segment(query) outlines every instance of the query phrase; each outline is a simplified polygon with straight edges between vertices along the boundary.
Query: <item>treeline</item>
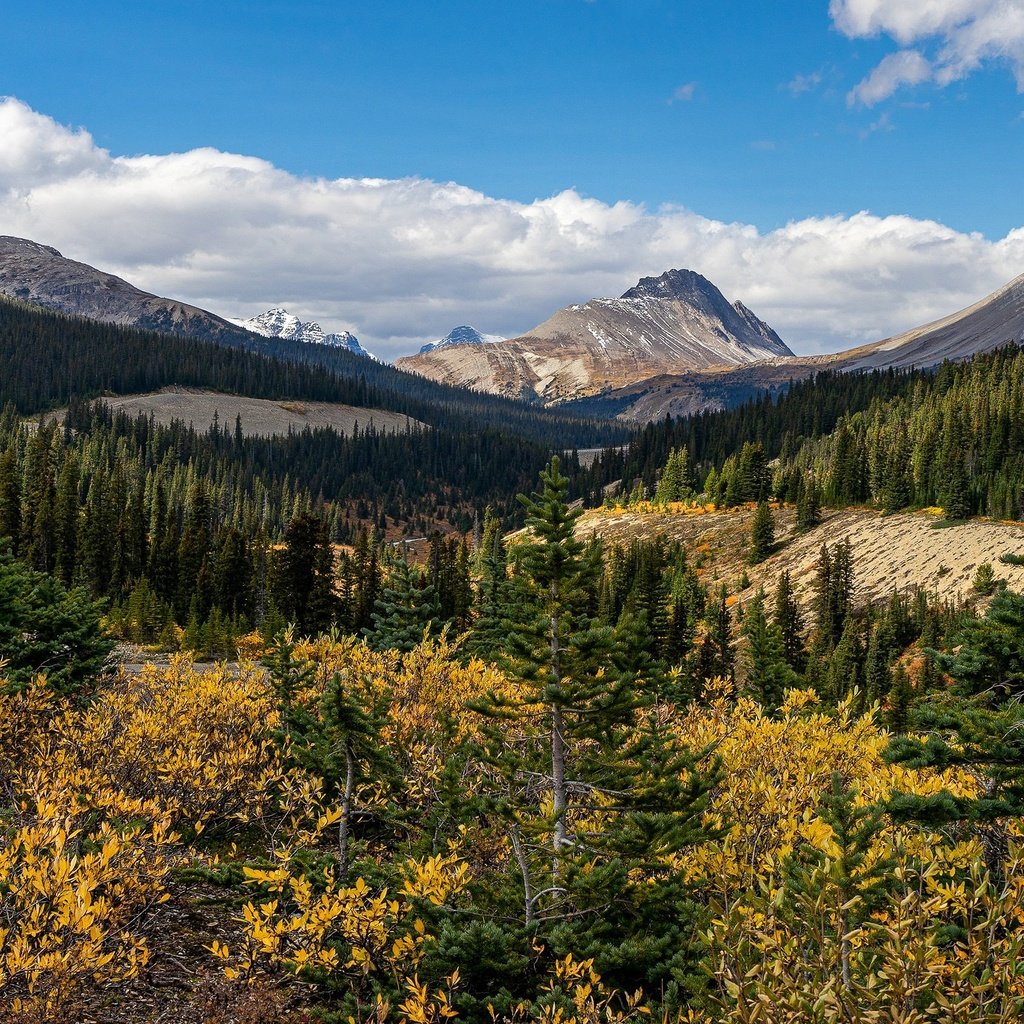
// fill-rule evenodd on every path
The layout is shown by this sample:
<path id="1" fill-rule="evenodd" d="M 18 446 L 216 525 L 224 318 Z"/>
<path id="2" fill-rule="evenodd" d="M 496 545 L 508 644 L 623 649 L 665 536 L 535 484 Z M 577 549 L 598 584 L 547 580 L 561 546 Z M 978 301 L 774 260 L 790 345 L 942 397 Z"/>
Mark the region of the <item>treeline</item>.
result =
<path id="1" fill-rule="evenodd" d="M 239 348 L 194 338 L 136 330 L 44 310 L 0 297 L 0 407 L 11 402 L 22 415 L 63 407 L 75 399 L 90 399 L 106 394 L 133 394 L 172 385 L 212 389 L 258 398 L 328 401 L 398 412 L 434 426 L 464 432 L 493 429 L 558 447 L 589 447 L 623 440 L 628 432 L 616 424 L 578 418 L 504 399 L 448 387 L 336 349 L 239 333 Z"/>
<path id="2" fill-rule="evenodd" d="M 825 371 L 806 379 L 792 382 L 780 393 L 765 393 L 736 408 L 722 411 L 706 411 L 691 416 L 667 419 L 644 426 L 624 447 L 608 449 L 594 462 L 588 478 L 580 486 L 600 505 L 602 486 L 621 480 L 627 493 L 638 485 L 652 495 L 672 450 L 686 450 L 697 485 L 701 484 L 712 467 L 721 468 L 729 456 L 738 454 L 744 443 L 759 443 L 769 460 L 778 457 L 787 443 L 824 436 L 833 430 L 842 418 L 898 396 L 909 394 L 917 381 L 929 380 L 929 372 L 887 369 L 861 373 Z"/>
<path id="3" fill-rule="evenodd" d="M 842 414 L 831 433 L 806 436 L 787 429 L 772 447 L 751 439 L 704 474 L 702 488 L 711 500 L 728 504 L 765 497 L 770 490 L 778 499 L 798 503 L 808 500 L 834 507 L 871 503 L 889 513 L 912 507 L 941 507 L 954 522 L 976 514 L 1017 521 L 1024 517 L 1024 352 L 1016 345 L 978 356 L 965 363 L 945 363 L 932 374 L 908 374 L 902 393 L 888 394 L 885 387 L 865 408 Z"/>

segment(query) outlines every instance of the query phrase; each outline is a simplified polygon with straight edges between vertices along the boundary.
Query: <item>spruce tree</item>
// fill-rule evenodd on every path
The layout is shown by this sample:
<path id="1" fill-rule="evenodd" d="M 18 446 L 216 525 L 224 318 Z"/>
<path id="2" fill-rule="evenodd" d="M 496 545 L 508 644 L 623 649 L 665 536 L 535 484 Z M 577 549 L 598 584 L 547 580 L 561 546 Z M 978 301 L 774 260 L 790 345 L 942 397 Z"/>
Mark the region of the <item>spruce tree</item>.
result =
<path id="1" fill-rule="evenodd" d="M 407 653 L 423 641 L 425 635 L 439 625 L 440 609 L 433 585 L 420 578 L 403 558 L 392 567 L 389 578 L 376 602 L 371 625 L 363 631 L 370 646 L 377 650 L 392 649 Z"/>
<path id="2" fill-rule="evenodd" d="M 309 512 L 300 512 L 291 519 L 285 532 L 283 549 L 275 551 L 271 573 L 271 593 L 278 610 L 304 634 L 311 635 L 324 631 L 332 625 L 337 606 L 334 590 L 334 560 L 326 520 Z"/>
<path id="3" fill-rule="evenodd" d="M 659 699 L 658 693 L 612 671 L 614 638 L 611 628 L 596 621 L 592 609 L 601 571 L 600 546 L 582 543 L 573 533 L 581 511 L 567 505 L 567 482 L 555 457 L 541 476 L 541 490 L 522 500 L 531 537 L 521 550 L 509 620 L 514 626 L 508 665 L 527 688 L 520 699 L 491 695 L 478 706 L 491 719 L 489 757 L 502 782 L 491 799 L 506 819 L 521 887 L 525 948 L 539 937 L 555 954 L 593 957 L 595 969 L 614 984 L 642 970 L 656 987 L 684 978 L 696 965 L 687 957 L 685 935 L 694 925 L 694 908 L 678 872 L 669 866 L 670 856 L 704 837 L 700 817 L 715 777 L 696 768 L 696 759 L 654 715 L 640 716 L 640 708 Z M 615 905 L 622 911 L 610 916 L 606 908 Z"/>
<path id="4" fill-rule="evenodd" d="M 775 593 L 772 621 L 779 630 L 784 656 L 788 665 L 796 672 L 802 672 L 806 662 L 806 656 L 802 615 L 796 599 L 789 571 L 785 569 L 780 577 Z"/>
<path id="5" fill-rule="evenodd" d="M 773 514 L 766 500 L 762 499 L 758 504 L 752 524 L 750 550 L 748 558 L 750 564 L 755 565 L 765 560 L 771 553 L 775 543 L 775 526 Z"/>
<path id="6" fill-rule="evenodd" d="M 820 524 L 821 520 L 820 501 L 820 488 L 813 474 L 812 474 L 801 480 L 802 487 L 797 500 L 797 527 L 799 531 L 805 532 Z"/>
<path id="7" fill-rule="evenodd" d="M 1024 596 L 1004 589 L 997 593 L 983 618 L 967 620 L 952 639 L 951 653 L 936 656 L 941 668 L 954 680 L 951 690 L 929 693 L 910 714 L 911 732 L 927 736 L 907 735 L 894 738 L 886 754 L 888 759 L 915 769 L 965 768 L 982 780 L 978 796 L 959 796 L 946 791 L 923 797 L 907 794 L 894 797 L 888 809 L 898 819 L 919 821 L 933 828 L 954 822 L 967 823 L 979 832 L 993 882 L 1000 883 L 1007 857 L 1008 833 L 1006 820 L 1024 817 L 1024 639 Z"/>
<path id="8" fill-rule="evenodd" d="M 88 691 L 105 668 L 114 643 L 103 631 L 101 624 L 101 604 L 92 601 L 83 589 L 68 589 L 55 577 L 26 567 L 7 552 L 0 550 L 0 661 L 3 665 L 0 676 L 9 689 L 18 690 L 27 686 L 36 675 L 46 675 L 51 688 L 58 694 L 75 695 Z"/>
<path id="9" fill-rule="evenodd" d="M 764 591 L 760 590 L 747 606 L 741 630 L 746 642 L 743 654 L 743 661 L 746 674 L 746 689 L 757 702 L 768 712 L 774 712 L 781 706 L 785 692 L 796 685 L 797 677 L 786 661 L 781 632 L 766 616 Z"/>
<path id="10" fill-rule="evenodd" d="M 716 678 L 732 681 L 735 675 L 735 657 L 732 639 L 732 617 L 729 610 L 727 588 L 722 583 L 716 601 L 709 606 L 706 612 L 703 632 L 691 656 L 696 693 L 699 693 L 705 681 Z"/>
<path id="11" fill-rule="evenodd" d="M 0 455 L 0 540 L 7 538 L 14 553 L 18 552 L 19 547 L 21 512 L 21 487 L 20 470 L 16 454 L 13 448 L 9 448 Z"/>

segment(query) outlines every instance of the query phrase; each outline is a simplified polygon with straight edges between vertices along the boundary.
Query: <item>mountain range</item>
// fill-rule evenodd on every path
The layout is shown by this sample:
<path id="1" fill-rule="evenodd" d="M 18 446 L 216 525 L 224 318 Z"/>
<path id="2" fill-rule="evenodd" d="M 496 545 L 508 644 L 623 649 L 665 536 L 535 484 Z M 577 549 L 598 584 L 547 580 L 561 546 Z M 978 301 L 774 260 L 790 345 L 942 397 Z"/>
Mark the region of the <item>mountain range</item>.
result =
<path id="1" fill-rule="evenodd" d="M 347 331 L 339 333 L 326 333 L 319 324 L 313 321 L 303 322 L 283 308 L 276 307 L 249 319 L 232 319 L 231 322 L 250 332 L 264 337 L 291 340 L 343 349 L 359 356 L 377 359 L 362 347 L 355 335 Z"/>
<path id="2" fill-rule="evenodd" d="M 1024 342 L 1024 274 L 963 310 L 892 337 L 842 352 L 815 356 L 795 356 L 776 332 L 740 302 L 729 302 L 715 285 L 693 270 L 671 270 L 659 276 L 644 278 L 618 298 L 599 298 L 566 307 L 521 337 L 504 340 L 464 324 L 395 365 L 416 374 L 423 385 L 433 382 L 564 408 L 566 412 L 646 422 L 659 418 L 733 406 L 760 393 L 784 389 L 790 381 L 828 370 L 850 371 L 883 368 L 932 367 L 947 359 L 956 361 L 1010 342 Z M 0 235 L 0 294 L 42 307 L 103 322 L 192 337 L 258 350 L 264 344 L 302 342 L 289 358 L 321 363 L 332 350 L 374 359 L 351 333 L 328 334 L 315 322 L 304 322 L 278 307 L 247 320 L 232 321 L 207 310 L 141 290 L 121 278 L 62 256 L 58 250 L 28 239 Z M 380 372 L 396 373 L 385 364 L 378 364 Z M 399 375 L 406 384 L 418 378 Z"/>
<path id="3" fill-rule="evenodd" d="M 794 354 L 771 328 L 738 302 L 730 304 L 714 284 L 691 270 L 671 270 L 660 276 L 644 278 L 617 299 L 598 298 L 562 309 L 523 336 L 487 346 L 453 344 L 400 359 L 396 365 L 446 383 L 549 403 L 584 398 L 662 374 L 685 372 L 717 365 L 729 366 Z"/>
<path id="4" fill-rule="evenodd" d="M 26 239 L 10 236 L 0 236 L 0 294 L 59 312 L 82 316 L 103 322 L 224 342 L 242 342 L 245 332 L 227 319 L 192 305 L 146 292 L 120 278 L 85 264 L 64 257 L 57 249 Z"/>

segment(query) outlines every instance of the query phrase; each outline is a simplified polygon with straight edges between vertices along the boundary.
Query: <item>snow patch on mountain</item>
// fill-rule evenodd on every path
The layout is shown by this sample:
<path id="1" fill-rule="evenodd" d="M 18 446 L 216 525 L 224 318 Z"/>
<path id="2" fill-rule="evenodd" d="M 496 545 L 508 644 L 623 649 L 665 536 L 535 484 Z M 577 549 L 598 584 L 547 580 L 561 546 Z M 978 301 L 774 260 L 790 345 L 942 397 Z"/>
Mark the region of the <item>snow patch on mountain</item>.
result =
<path id="1" fill-rule="evenodd" d="M 498 343 L 507 340 L 501 336 L 482 333 L 470 325 L 462 325 L 452 329 L 444 338 L 426 344 L 419 349 L 420 354 L 458 345 L 477 345 Z"/>
<path id="2" fill-rule="evenodd" d="M 297 317 L 280 307 L 276 307 L 249 319 L 233 319 L 232 322 L 246 330 L 270 338 L 278 338 L 344 349 L 358 356 L 374 359 L 377 358 L 362 347 L 356 337 L 348 331 L 337 333 L 326 333 L 319 324 L 313 321 L 303 322 Z"/>

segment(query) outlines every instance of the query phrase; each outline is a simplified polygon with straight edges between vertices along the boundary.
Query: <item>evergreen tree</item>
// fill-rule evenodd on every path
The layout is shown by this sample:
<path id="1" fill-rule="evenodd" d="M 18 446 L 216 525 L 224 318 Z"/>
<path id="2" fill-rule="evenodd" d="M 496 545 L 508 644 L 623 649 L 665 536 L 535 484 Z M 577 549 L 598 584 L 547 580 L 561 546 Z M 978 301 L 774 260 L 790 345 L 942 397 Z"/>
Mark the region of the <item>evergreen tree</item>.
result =
<path id="1" fill-rule="evenodd" d="M 334 593 L 334 559 L 326 522 L 322 517 L 306 512 L 300 512 L 292 518 L 285 532 L 283 549 L 275 552 L 271 573 L 271 593 L 278 610 L 303 633 L 311 635 L 329 629 L 333 621 L 337 603 Z"/>
<path id="2" fill-rule="evenodd" d="M 733 680 L 735 673 L 735 657 L 731 634 L 732 630 L 732 618 L 729 611 L 727 590 L 722 583 L 717 599 L 708 609 L 703 633 L 693 653 L 693 673 L 698 693 L 704 681 L 715 678 Z"/>
<path id="3" fill-rule="evenodd" d="M 914 694 L 908 673 L 902 663 L 897 663 L 892 675 L 893 682 L 888 698 L 888 709 L 885 717 L 886 723 L 893 733 L 899 736 L 904 735 L 908 729 Z"/>
<path id="4" fill-rule="evenodd" d="M 781 632 L 777 626 L 769 622 L 765 612 L 765 597 L 762 589 L 752 599 L 745 612 L 742 627 L 742 633 L 746 641 L 743 659 L 746 672 L 746 688 L 754 698 L 766 711 L 773 712 L 781 706 L 786 690 L 794 687 L 798 679 L 786 660 Z"/>
<path id="5" fill-rule="evenodd" d="M 912 732 L 927 732 L 926 739 L 911 735 L 895 737 L 886 753 L 889 760 L 917 769 L 963 767 L 982 778 L 981 792 L 975 797 L 958 796 L 945 791 L 926 797 L 899 795 L 890 802 L 890 811 L 896 818 L 921 821 L 931 828 L 952 822 L 965 822 L 979 831 L 993 882 L 1000 883 L 1007 857 L 1008 835 L 1006 821 L 1024 816 L 1024 643 L 1024 596 L 1005 589 L 997 593 L 983 618 L 967 620 L 952 639 L 952 653 L 937 656 L 940 665 L 954 680 L 950 691 L 928 694 L 910 715 Z"/>
<path id="6" fill-rule="evenodd" d="M 16 554 L 19 548 L 21 512 L 21 490 L 20 469 L 14 448 L 9 448 L 0 455 L 0 539 L 7 538 Z"/>
<path id="7" fill-rule="evenodd" d="M 510 631 L 507 625 L 511 588 L 508 576 L 507 554 L 499 519 L 489 506 L 485 513 L 480 553 L 481 576 L 477 592 L 479 608 L 466 648 L 472 653 L 487 660 L 495 660 L 506 650 Z"/>
<path id="8" fill-rule="evenodd" d="M 581 512 L 566 503 L 567 482 L 555 457 L 541 476 L 541 490 L 522 500 L 533 539 L 522 546 L 511 618 L 519 623 L 509 664 L 529 689 L 521 701 L 492 695 L 479 706 L 491 717 L 490 757 L 505 782 L 494 799 L 507 821 L 521 886 L 527 942 L 537 933 L 557 957 L 570 953 L 595 959 L 595 968 L 614 982 L 641 969 L 658 986 L 685 980 L 694 966 L 682 937 L 694 923 L 693 907 L 678 874 L 663 857 L 702 838 L 699 816 L 715 778 L 697 771 L 694 759 L 653 716 L 639 717 L 640 707 L 658 695 L 610 672 L 613 631 L 595 620 L 590 605 L 601 575 L 600 546 L 581 543 L 573 533 Z M 659 849 L 663 868 L 651 861 L 650 850 Z M 623 909 L 613 920 L 605 911 L 612 904 Z M 592 814 L 596 803 L 606 808 L 597 821 Z"/>
<path id="9" fill-rule="evenodd" d="M 805 645 L 803 635 L 803 622 L 801 612 L 795 596 L 789 571 L 785 569 L 780 577 L 775 593 L 772 619 L 780 634 L 784 658 L 791 669 L 798 673 L 803 671 L 806 661 Z"/>
<path id="10" fill-rule="evenodd" d="M 363 631 L 370 646 L 377 650 L 394 649 L 407 653 L 422 642 L 425 635 L 438 625 L 440 610 L 433 585 L 416 577 L 405 560 L 401 559 L 392 568 L 389 579 L 376 603 L 372 618 L 372 625 Z"/>
<path id="11" fill-rule="evenodd" d="M 806 532 L 821 523 L 820 499 L 820 490 L 816 479 L 813 474 L 805 478 L 801 477 L 801 490 L 797 500 L 797 527 L 799 531 Z"/>
<path id="12" fill-rule="evenodd" d="M 762 500 L 758 503 L 751 529 L 751 544 L 748 559 L 753 566 L 763 561 L 770 555 L 775 543 L 775 528 L 774 517 L 766 500 Z"/>
<path id="13" fill-rule="evenodd" d="M 684 446 L 682 449 L 672 448 L 658 483 L 654 501 L 661 504 L 685 500 L 692 492 L 688 462 L 687 450 Z"/>
<path id="14" fill-rule="evenodd" d="M 114 643 L 101 629 L 101 605 L 93 602 L 82 589 L 66 589 L 55 577 L 28 568 L 14 559 L 9 552 L 0 552 L 0 661 L 3 665 L 0 675 L 10 689 L 18 690 L 27 686 L 36 675 L 46 674 L 50 687 L 58 694 L 73 695 L 88 690 L 103 670 Z"/>

